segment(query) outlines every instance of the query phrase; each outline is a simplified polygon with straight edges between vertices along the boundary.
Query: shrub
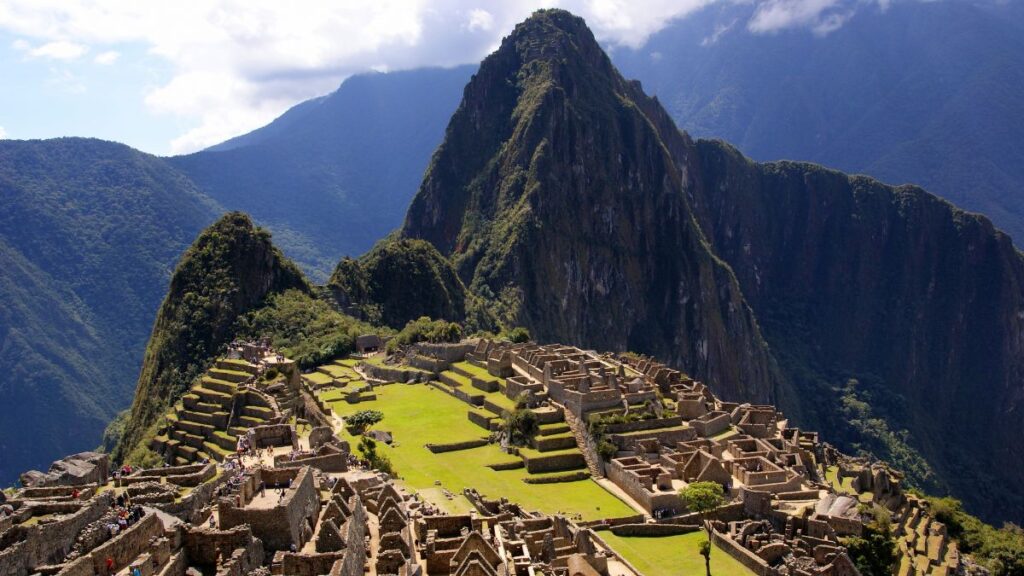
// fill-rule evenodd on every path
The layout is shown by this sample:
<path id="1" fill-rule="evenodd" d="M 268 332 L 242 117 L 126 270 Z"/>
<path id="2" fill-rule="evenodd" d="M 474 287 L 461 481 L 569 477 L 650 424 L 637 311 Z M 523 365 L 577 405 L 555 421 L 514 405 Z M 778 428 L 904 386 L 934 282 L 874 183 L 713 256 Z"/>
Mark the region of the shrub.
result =
<path id="1" fill-rule="evenodd" d="M 609 460 L 617 455 L 618 449 L 616 445 L 606 440 L 603 440 L 598 444 L 597 451 L 603 460 Z"/>

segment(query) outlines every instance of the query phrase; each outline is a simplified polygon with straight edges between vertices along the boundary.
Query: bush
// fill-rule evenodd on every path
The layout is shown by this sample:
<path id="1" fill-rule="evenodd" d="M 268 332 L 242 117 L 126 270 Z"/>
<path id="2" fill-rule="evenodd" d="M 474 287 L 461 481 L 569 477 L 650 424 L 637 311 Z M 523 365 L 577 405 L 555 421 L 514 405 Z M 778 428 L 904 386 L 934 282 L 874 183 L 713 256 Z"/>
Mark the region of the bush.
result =
<path id="1" fill-rule="evenodd" d="M 601 458 L 607 461 L 616 456 L 618 452 L 618 449 L 616 445 L 606 440 L 602 440 L 598 445 L 597 450 Z"/>
<path id="2" fill-rule="evenodd" d="M 529 332 L 525 327 L 519 326 L 501 334 L 502 337 L 513 343 L 525 343 L 531 341 L 531 336 Z"/>

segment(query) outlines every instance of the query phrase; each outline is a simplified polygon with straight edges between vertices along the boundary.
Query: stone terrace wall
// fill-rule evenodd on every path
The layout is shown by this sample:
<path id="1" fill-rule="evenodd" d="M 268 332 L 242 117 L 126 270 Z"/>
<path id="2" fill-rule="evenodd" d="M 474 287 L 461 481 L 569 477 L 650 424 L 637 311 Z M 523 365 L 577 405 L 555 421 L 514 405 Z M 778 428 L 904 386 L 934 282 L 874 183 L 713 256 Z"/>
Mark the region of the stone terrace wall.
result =
<path id="1" fill-rule="evenodd" d="M 112 499 L 108 492 L 99 496 L 88 502 L 81 510 L 67 518 L 56 522 L 29 527 L 14 526 L 0 537 L 0 576 L 23 576 L 29 574 L 29 569 L 41 565 L 59 562 L 68 554 L 78 534 L 84 527 L 100 518 L 110 507 Z"/>
<path id="2" fill-rule="evenodd" d="M 472 351 L 475 345 L 471 343 L 432 343 L 422 342 L 411 346 L 414 352 L 422 355 L 440 359 L 448 363 L 459 362 L 463 361 L 468 353 Z"/>
<path id="3" fill-rule="evenodd" d="M 112 539 L 94 549 L 88 554 L 81 557 L 67 566 L 60 572 L 60 576 L 90 576 L 94 574 L 100 576 L 107 576 L 111 573 L 107 570 L 105 561 L 108 557 L 114 560 L 114 572 L 122 569 L 145 552 L 150 550 L 152 541 L 163 536 L 164 530 L 163 525 L 155 513 L 149 512 L 139 521 Z"/>

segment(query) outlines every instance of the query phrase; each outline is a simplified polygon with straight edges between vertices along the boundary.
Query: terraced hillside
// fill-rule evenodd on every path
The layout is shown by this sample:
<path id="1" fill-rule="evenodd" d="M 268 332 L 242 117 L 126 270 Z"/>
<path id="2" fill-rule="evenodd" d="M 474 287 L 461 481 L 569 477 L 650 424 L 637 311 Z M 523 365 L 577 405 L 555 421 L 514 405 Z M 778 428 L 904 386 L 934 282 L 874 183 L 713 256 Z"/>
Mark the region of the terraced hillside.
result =
<path id="1" fill-rule="evenodd" d="M 243 360 L 219 359 L 166 415 L 167 425 L 165 430 L 152 440 L 151 447 L 174 465 L 183 465 L 204 460 L 221 461 L 235 450 L 239 437 L 245 435 L 248 428 L 280 421 L 281 414 L 276 402 L 272 397 L 249 386 L 259 375 L 258 367 Z"/>

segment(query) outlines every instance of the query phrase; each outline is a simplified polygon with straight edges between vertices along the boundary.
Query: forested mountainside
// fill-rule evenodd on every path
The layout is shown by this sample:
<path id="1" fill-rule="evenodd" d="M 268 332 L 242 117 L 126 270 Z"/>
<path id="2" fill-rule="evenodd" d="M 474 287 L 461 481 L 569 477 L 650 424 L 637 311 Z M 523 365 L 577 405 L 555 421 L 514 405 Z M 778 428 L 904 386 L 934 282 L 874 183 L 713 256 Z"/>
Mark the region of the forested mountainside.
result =
<path id="1" fill-rule="evenodd" d="M 460 92 L 474 66 L 445 69 L 427 69 L 385 74 L 370 74 L 351 77 L 330 95 L 300 104 L 266 127 L 203 152 L 169 159 L 213 198 L 228 208 L 246 211 L 263 225 L 273 229 L 280 247 L 318 281 L 325 281 L 342 255 L 360 255 L 399 224 L 434 149 L 441 140 L 447 119 L 458 103 Z"/>
<path id="2" fill-rule="evenodd" d="M 216 216 L 217 208 L 184 177 L 161 160 L 122 145 L 96 140 L 71 138 L 45 141 L 0 141 L 0 311 L 0 403 L 6 410 L 0 421 L 0 482 L 12 481 L 18 472 L 45 464 L 60 454 L 95 448 L 108 421 L 130 401 L 142 351 L 152 323 L 152 315 L 164 294 L 174 261 L 195 235 Z"/>
<path id="3" fill-rule="evenodd" d="M 950 0 L 939 2 L 922 2 L 862 3 L 840 28 L 823 35 L 800 28 L 757 34 L 746 29 L 758 3 L 715 3 L 663 29 L 638 50 L 617 49 L 611 57 L 626 77 L 640 79 L 649 93 L 656 95 L 680 127 L 697 137 L 723 138 L 756 160 L 808 160 L 854 173 L 866 173 L 893 184 L 914 183 L 969 210 L 983 213 L 1015 238 L 1024 238 L 1024 121 L 1024 112 L 1024 8 L 1020 2 Z"/>
<path id="4" fill-rule="evenodd" d="M 272 245 L 269 233 L 256 227 L 247 215 L 233 211 L 223 216 L 198 237 L 179 262 L 155 321 L 136 386 L 135 398 L 122 435 L 114 452 L 114 458 L 122 458 L 145 445 L 141 440 L 149 436 L 160 414 L 183 394 L 197 377 L 208 368 L 208 363 L 235 337 L 239 318 L 263 305 L 269 297 L 290 290 L 309 292 L 309 286 L 301 271 Z"/>
<path id="5" fill-rule="evenodd" d="M 485 299 L 505 325 L 523 324 L 541 340 L 568 341 L 597 348 L 629 349 L 661 356 L 707 381 L 723 396 L 777 402 L 798 422 L 819 425 L 848 448 L 865 450 L 907 465 L 916 482 L 928 488 L 950 488 L 989 518 L 1020 518 L 1022 504 L 1011 492 L 1024 460 L 1014 444 L 1020 394 L 1022 263 L 1010 240 L 982 217 L 967 214 L 916 188 L 892 188 L 865 177 L 851 177 L 810 164 L 755 164 L 725 145 L 694 141 L 677 129 L 662 107 L 616 73 L 581 20 L 560 11 L 543 12 L 517 28 L 475 74 L 413 201 L 401 232 L 405 237 L 425 239 L 449 257 L 469 290 Z M 998 510 L 976 491 L 979 485 L 999 491 Z"/>
<path id="6" fill-rule="evenodd" d="M 949 487 L 969 502 L 973 510 L 987 517 L 1019 521 L 1024 510 L 1024 500 L 1016 487 L 1024 472 L 1024 450 L 1016 440 L 1024 423 L 1022 408 L 1024 349 L 1024 259 L 1006 235 L 996 230 L 986 218 L 964 212 L 915 186 L 890 187 L 863 176 L 850 176 L 813 165 L 786 162 L 755 164 L 721 141 L 701 141 L 697 147 L 700 164 L 694 204 L 717 254 L 732 266 L 782 368 L 798 389 L 808 424 L 826 429 L 849 445 L 871 450 L 917 475 L 932 492 Z M 922 455 L 923 461 L 901 450 L 903 441 Z M 871 418 L 884 419 L 890 430 Z M 902 442 L 900 430 L 910 431 Z"/>

